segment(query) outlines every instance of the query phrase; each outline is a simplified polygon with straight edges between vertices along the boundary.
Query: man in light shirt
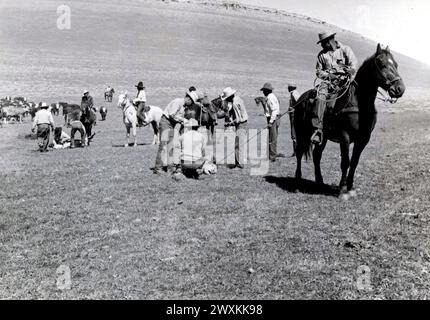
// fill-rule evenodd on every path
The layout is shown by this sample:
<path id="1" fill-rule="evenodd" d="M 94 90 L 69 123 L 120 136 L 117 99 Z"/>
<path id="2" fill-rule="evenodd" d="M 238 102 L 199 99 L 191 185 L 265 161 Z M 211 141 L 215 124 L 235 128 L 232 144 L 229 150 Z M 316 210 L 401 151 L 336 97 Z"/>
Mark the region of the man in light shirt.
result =
<path id="1" fill-rule="evenodd" d="M 49 107 L 47 103 L 43 102 L 40 107 L 41 108 L 35 115 L 32 128 L 32 132 L 35 132 L 37 127 L 37 140 L 40 152 L 48 152 L 48 147 L 51 131 L 55 127 L 54 120 L 52 114 L 48 109 Z"/>
<path id="2" fill-rule="evenodd" d="M 225 126 L 228 127 L 234 126 L 236 134 L 235 143 L 235 165 L 231 168 L 236 168 L 243 169 L 246 161 L 247 133 L 248 128 L 247 125 L 248 116 L 243 100 L 235 94 L 238 92 L 230 87 L 226 87 L 222 92 L 221 99 L 226 107 L 225 108 L 227 111 L 225 121 Z"/>
<path id="3" fill-rule="evenodd" d="M 202 171 L 203 165 L 209 160 L 207 151 L 206 153 L 207 140 L 207 136 L 204 134 L 198 131 L 199 125 L 197 120 L 193 118 L 184 121 L 184 134 L 179 137 L 179 143 L 175 146 L 179 155 L 180 165 L 173 177 L 175 180 L 179 180 L 183 175 L 187 177 L 198 178 Z"/>
<path id="4" fill-rule="evenodd" d="M 164 168 L 168 173 L 173 173 L 175 169 L 175 164 L 179 163 L 178 156 L 174 149 L 175 148 L 181 127 L 184 122 L 184 108 L 197 102 L 198 98 L 196 92 L 187 92 L 184 98 L 178 98 L 171 101 L 166 107 L 161 118 L 159 126 L 160 136 L 160 143 L 156 158 L 155 166 L 153 170 L 155 174 L 161 174 Z M 173 156 L 169 155 L 173 149 Z"/>
<path id="5" fill-rule="evenodd" d="M 295 157 L 296 143 L 296 133 L 294 125 L 294 111 L 295 107 L 297 104 L 300 97 L 300 94 L 297 89 L 297 85 L 293 82 L 288 84 L 288 90 L 290 94 L 289 106 L 288 113 L 289 111 L 290 125 L 291 133 L 291 137 L 293 144 L 293 153 L 291 157 Z"/>
<path id="6" fill-rule="evenodd" d="M 265 83 L 261 90 L 267 99 L 265 106 L 265 115 L 267 120 L 269 132 L 269 160 L 272 162 L 276 161 L 277 153 L 277 146 L 278 130 L 280 121 L 279 117 L 280 113 L 280 109 L 279 102 L 277 98 L 273 92 L 274 88 L 270 83 Z"/>

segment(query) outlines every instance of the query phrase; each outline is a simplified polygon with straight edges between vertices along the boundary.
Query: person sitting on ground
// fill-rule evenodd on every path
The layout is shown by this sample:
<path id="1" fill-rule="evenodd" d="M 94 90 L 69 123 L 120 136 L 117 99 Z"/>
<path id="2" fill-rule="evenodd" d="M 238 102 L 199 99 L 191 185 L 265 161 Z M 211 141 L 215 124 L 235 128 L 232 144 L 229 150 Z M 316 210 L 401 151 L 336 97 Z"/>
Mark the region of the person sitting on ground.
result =
<path id="1" fill-rule="evenodd" d="M 209 174 L 216 172 L 216 166 L 209 162 L 208 155 L 206 150 L 207 142 L 207 136 L 198 131 L 199 127 L 198 120 L 192 118 L 184 121 L 184 134 L 179 137 L 179 142 L 176 146 L 180 155 L 180 165 L 172 177 L 176 180 L 180 180 L 183 176 L 198 179 L 202 173 Z"/>
<path id="2" fill-rule="evenodd" d="M 70 136 L 64 131 L 63 131 L 62 127 L 56 127 L 54 131 L 53 147 L 56 149 L 65 148 L 69 147 L 70 145 Z"/>

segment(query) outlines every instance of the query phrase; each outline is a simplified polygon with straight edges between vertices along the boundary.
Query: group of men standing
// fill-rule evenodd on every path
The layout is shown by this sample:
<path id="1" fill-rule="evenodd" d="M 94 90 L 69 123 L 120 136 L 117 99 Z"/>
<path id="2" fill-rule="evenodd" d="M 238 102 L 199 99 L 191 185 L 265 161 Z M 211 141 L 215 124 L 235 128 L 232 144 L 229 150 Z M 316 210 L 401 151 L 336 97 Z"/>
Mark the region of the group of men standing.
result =
<path id="1" fill-rule="evenodd" d="M 205 141 L 197 130 L 200 124 L 195 113 L 189 112 L 197 109 L 201 110 L 203 99 L 207 98 L 203 92 L 198 90 L 194 87 L 190 87 L 183 98 L 174 99 L 166 106 L 159 124 L 160 142 L 153 171 L 158 174 L 165 172 L 176 174 L 182 174 L 181 169 L 190 167 L 183 164 L 185 159 L 191 161 L 191 168 L 195 169 L 201 169 L 203 165 L 211 160 L 207 156 Z M 319 144 L 323 143 L 323 120 L 326 107 L 334 105 L 335 100 L 328 84 L 341 74 L 348 74 L 352 79 L 357 69 L 357 60 L 352 50 L 348 47 L 335 40 L 336 33 L 328 33 L 324 32 L 319 34 L 319 40 L 316 44 L 321 44 L 323 50 L 318 54 L 316 68 L 316 76 L 322 80 L 314 108 L 312 123 L 315 130 L 311 138 L 312 143 Z M 225 121 L 225 128 L 235 130 L 235 161 L 234 168 L 243 169 L 246 162 L 246 149 L 242 144 L 247 143 L 248 115 L 244 102 L 233 88 L 227 87 L 222 92 L 221 97 L 223 110 L 226 114 Z M 274 92 L 274 88 L 271 83 L 266 82 L 261 89 L 265 98 L 263 106 L 269 132 L 269 159 L 272 163 L 281 155 L 277 153 L 277 144 L 281 113 L 279 101 Z M 33 132 L 37 126 L 37 134 L 40 151 L 47 151 L 50 133 L 54 126 L 53 118 L 46 103 L 42 103 L 41 109 L 36 115 L 33 125 Z M 80 131 L 85 144 L 88 133 L 80 118 L 83 111 L 93 107 L 93 100 L 86 89 L 82 98 L 80 114 L 76 113 L 72 116 L 71 128 L 72 146 L 75 131 Z M 137 109 L 137 116 L 140 127 L 145 122 L 144 113 L 147 109 L 145 88 L 141 82 L 136 85 L 137 94 L 133 102 Z M 289 112 L 291 128 L 291 137 L 295 152 L 296 140 L 294 124 L 294 108 L 299 99 L 300 95 L 295 84 L 290 82 L 288 89 L 290 96 Z M 185 154 L 189 152 L 197 152 L 197 156 Z M 183 129 L 188 129 L 189 133 L 185 137 Z M 178 152 L 172 152 L 182 145 Z M 185 146 L 186 143 L 192 143 L 189 147 Z"/>
<path id="2" fill-rule="evenodd" d="M 314 133 L 311 138 L 312 143 L 320 145 L 323 141 L 323 121 L 326 107 L 333 107 L 337 97 L 331 90 L 330 82 L 344 74 L 352 79 L 357 69 L 357 60 L 351 48 L 335 40 L 336 33 L 328 33 L 324 32 L 319 34 L 319 41 L 316 43 L 321 45 L 322 49 L 317 57 L 316 72 L 317 77 L 322 80 L 313 109 L 312 123 L 314 127 Z M 173 173 L 178 172 L 181 161 L 176 154 L 169 158 L 169 147 L 173 142 L 174 136 L 179 134 L 184 126 L 196 127 L 195 125 L 191 125 L 184 115 L 187 109 L 194 104 L 199 104 L 201 99 L 193 86 L 186 94 L 184 98 L 178 98 L 170 102 L 164 111 L 160 124 L 161 139 L 153 173 L 160 173 L 164 171 Z M 243 169 L 246 161 L 244 152 L 247 148 L 241 148 L 242 144 L 247 142 L 248 116 L 244 102 L 231 87 L 226 87 L 220 96 L 227 114 L 225 126 L 233 128 L 236 133 L 235 148 L 235 168 Z M 277 144 L 281 113 L 279 101 L 274 92 L 274 87 L 269 83 L 265 83 L 261 89 L 265 98 L 264 111 L 267 121 L 267 128 L 269 132 L 269 159 L 272 163 L 281 155 L 277 153 Z M 296 148 L 296 137 L 294 125 L 294 109 L 299 100 L 300 96 L 295 83 L 289 83 L 288 88 L 290 96 L 290 102 L 288 112 L 290 116 L 291 134 L 293 144 L 294 156 Z M 197 137 L 198 143 L 202 143 L 200 137 Z"/>

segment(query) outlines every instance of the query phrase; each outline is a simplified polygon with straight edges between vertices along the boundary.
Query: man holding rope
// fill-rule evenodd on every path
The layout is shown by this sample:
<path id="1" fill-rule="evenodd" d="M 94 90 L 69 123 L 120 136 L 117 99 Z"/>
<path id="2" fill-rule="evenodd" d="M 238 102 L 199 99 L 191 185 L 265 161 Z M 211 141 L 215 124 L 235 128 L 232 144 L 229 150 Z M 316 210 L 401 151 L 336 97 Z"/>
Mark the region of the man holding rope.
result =
<path id="1" fill-rule="evenodd" d="M 323 142 L 323 119 L 325 112 L 326 106 L 333 107 L 336 100 L 336 96 L 330 88 L 330 84 L 336 81 L 339 77 L 349 75 L 351 79 L 357 70 L 357 60 L 351 48 L 335 40 L 336 33 L 330 33 L 324 32 L 319 34 L 319 41 L 316 43 L 321 45 L 323 49 L 318 55 L 316 67 L 316 74 L 319 79 L 323 80 L 319 86 L 312 123 L 315 130 L 311 138 L 312 143 L 319 144 Z"/>

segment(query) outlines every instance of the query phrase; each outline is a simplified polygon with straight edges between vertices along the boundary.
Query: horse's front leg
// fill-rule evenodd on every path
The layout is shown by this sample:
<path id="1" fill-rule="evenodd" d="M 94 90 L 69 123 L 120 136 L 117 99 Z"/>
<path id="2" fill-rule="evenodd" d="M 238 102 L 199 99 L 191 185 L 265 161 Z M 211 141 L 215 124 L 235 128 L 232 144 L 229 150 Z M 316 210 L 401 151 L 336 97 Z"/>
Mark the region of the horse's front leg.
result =
<path id="1" fill-rule="evenodd" d="M 136 138 L 137 134 L 136 132 L 137 130 L 137 121 L 135 122 L 133 122 L 132 127 L 132 132 L 134 139 L 133 147 L 137 147 L 137 136 Z"/>
<path id="2" fill-rule="evenodd" d="M 341 156 L 341 165 L 342 175 L 340 183 L 340 192 L 341 194 L 345 194 L 348 192 L 347 187 L 347 175 L 350 164 L 349 149 L 350 144 L 350 140 L 348 134 L 344 133 L 341 138 L 340 144 Z"/>
<path id="3" fill-rule="evenodd" d="M 321 163 L 322 154 L 325 148 L 328 139 L 324 139 L 321 145 L 315 146 L 313 152 L 313 158 L 315 173 L 315 181 L 317 185 L 322 185 L 324 184 L 322 175 L 321 170 L 320 161 Z"/>
<path id="4" fill-rule="evenodd" d="M 354 188 L 353 187 L 355 171 L 358 165 L 360 157 L 362 152 L 366 146 L 370 138 L 366 138 L 366 139 L 358 141 L 355 142 L 349 170 L 347 180 L 347 190 L 350 191 Z"/>
<path id="5" fill-rule="evenodd" d="M 303 155 L 303 153 L 304 153 L 302 149 L 303 149 L 301 145 L 300 145 L 296 153 L 296 158 L 297 162 L 296 166 L 295 177 L 298 181 L 299 180 L 302 178 L 301 163 Z"/>

